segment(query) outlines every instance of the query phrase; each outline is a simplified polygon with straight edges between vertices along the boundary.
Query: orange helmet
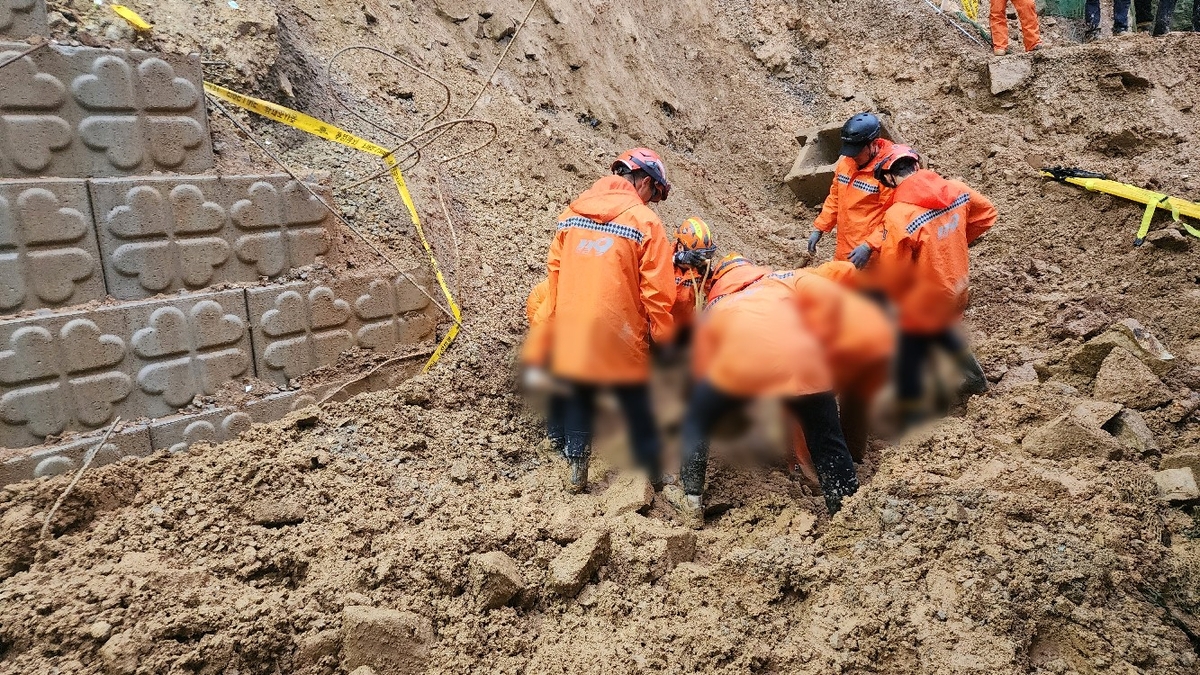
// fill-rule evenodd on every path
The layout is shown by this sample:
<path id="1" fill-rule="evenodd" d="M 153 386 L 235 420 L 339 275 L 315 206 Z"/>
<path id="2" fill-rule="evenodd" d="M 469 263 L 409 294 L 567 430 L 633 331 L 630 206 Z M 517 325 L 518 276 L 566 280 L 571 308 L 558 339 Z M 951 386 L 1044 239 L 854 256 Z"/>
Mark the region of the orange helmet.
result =
<path id="1" fill-rule="evenodd" d="M 886 175 L 891 173 L 898 162 L 905 159 L 910 159 L 919 165 L 920 159 L 919 154 L 912 148 L 906 145 L 896 144 L 892 148 L 889 153 L 879 160 L 875 167 L 873 174 L 876 180 L 885 185 L 890 185 L 885 180 Z"/>
<path id="2" fill-rule="evenodd" d="M 686 250 L 698 250 L 715 249 L 711 229 L 700 217 L 691 217 L 686 220 L 676 229 L 675 236 L 677 249 Z"/>
<path id="3" fill-rule="evenodd" d="M 715 282 L 731 270 L 743 266 L 749 265 L 752 263 L 739 253 L 733 252 L 725 256 L 714 266 L 711 281 Z"/>
<path id="4" fill-rule="evenodd" d="M 634 148 L 623 153 L 615 160 L 611 167 L 612 172 L 623 175 L 640 169 L 649 175 L 656 187 L 656 195 L 659 201 L 667 199 L 671 186 L 667 179 L 665 165 L 657 153 L 646 148 Z"/>

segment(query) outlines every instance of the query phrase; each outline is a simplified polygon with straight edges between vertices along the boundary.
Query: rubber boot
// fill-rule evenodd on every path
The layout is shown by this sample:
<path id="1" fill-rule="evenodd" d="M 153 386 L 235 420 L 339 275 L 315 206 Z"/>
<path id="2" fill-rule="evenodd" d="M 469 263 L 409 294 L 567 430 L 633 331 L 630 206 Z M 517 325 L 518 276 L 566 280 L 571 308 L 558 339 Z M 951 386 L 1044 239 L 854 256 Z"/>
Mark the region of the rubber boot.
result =
<path id="1" fill-rule="evenodd" d="M 567 458 L 565 469 L 563 475 L 563 481 L 564 487 L 568 493 L 575 494 L 585 493 L 587 490 L 589 457 L 581 458 Z"/>
<path id="2" fill-rule="evenodd" d="M 966 379 L 959 392 L 964 396 L 968 396 L 985 393 L 988 389 L 988 383 L 982 368 L 972 353 L 968 351 L 962 353 L 957 356 L 958 363 Z"/>
<path id="3" fill-rule="evenodd" d="M 1097 41 L 1100 36 L 1100 30 L 1099 26 L 1088 26 L 1085 31 L 1083 39 L 1083 43 L 1089 43 Z"/>
<path id="4" fill-rule="evenodd" d="M 685 526 L 694 529 L 702 529 L 704 524 L 704 510 L 702 497 L 698 495 L 688 495 L 679 487 L 675 485 L 668 485 L 663 490 L 663 494 L 674 508 L 679 519 Z"/>
<path id="5" fill-rule="evenodd" d="M 899 399 L 897 402 L 897 411 L 900 431 L 905 432 L 924 422 L 926 417 L 923 404 L 919 399 Z"/>

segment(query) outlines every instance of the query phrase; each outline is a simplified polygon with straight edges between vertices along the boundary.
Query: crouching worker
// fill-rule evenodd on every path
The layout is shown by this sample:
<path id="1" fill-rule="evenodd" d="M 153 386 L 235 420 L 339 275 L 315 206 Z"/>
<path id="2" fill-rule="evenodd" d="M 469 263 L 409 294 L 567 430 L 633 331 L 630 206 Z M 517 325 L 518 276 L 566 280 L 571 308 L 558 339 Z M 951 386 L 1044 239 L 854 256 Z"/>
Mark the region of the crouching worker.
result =
<path id="1" fill-rule="evenodd" d="M 697 382 L 691 394 L 683 426 L 682 491 L 672 486 L 664 492 L 688 526 L 703 526 L 703 499 L 710 433 L 723 414 L 756 397 L 781 397 L 788 412 L 799 421 L 807 439 L 829 512 L 837 512 L 844 497 L 853 494 L 859 488 L 854 467 L 840 428 L 831 377 L 820 347 L 805 328 L 791 291 L 783 284 L 763 282 L 770 270 L 754 266 L 737 254 L 728 255 L 715 267 L 705 309 L 698 320 L 693 349 L 693 371 Z"/>
<path id="2" fill-rule="evenodd" d="M 565 434 L 564 453 L 569 468 L 564 484 L 572 492 L 586 491 L 591 450 L 595 399 L 599 388 L 611 388 L 626 420 L 636 460 L 656 484 L 661 482 L 660 445 L 648 388 L 650 371 L 649 340 L 665 345 L 673 339 L 671 311 L 675 293 L 671 247 L 660 219 L 647 205 L 667 198 L 670 188 L 662 160 L 653 151 L 639 148 L 623 153 L 612 165 L 613 175 L 599 179 L 561 213 L 548 257 L 548 294 L 538 310 L 521 358 L 527 367 L 548 367 L 550 373 L 570 387 L 563 413 Z"/>
<path id="3" fill-rule="evenodd" d="M 711 268 L 716 248 L 710 227 L 699 217 L 690 217 L 675 230 L 674 268 L 676 287 L 676 298 L 671 312 L 676 333 L 676 343 L 681 346 L 689 343 L 692 328 L 702 306 L 704 284 L 711 274 Z"/>
<path id="4" fill-rule="evenodd" d="M 960 392 L 965 395 L 984 393 L 988 386 L 982 369 L 957 330 L 969 299 L 969 245 L 994 226 L 998 213 L 989 200 L 960 181 L 947 180 L 930 170 L 919 169 L 917 152 L 906 146 L 897 146 L 877 165 L 876 173 L 881 183 L 894 188 L 894 201 L 885 214 L 885 231 L 878 269 L 888 293 L 897 309 L 900 334 L 897 374 L 897 396 L 903 423 L 912 424 L 923 418 L 923 378 L 932 347 L 939 347 L 953 354 L 966 380 Z"/>
<path id="5" fill-rule="evenodd" d="M 769 279 L 784 285 L 792 292 L 806 327 L 824 350 L 840 405 L 841 428 L 851 456 L 858 462 L 862 461 L 868 438 L 868 417 L 873 400 L 888 380 L 896 347 L 895 330 L 883 311 L 871 300 L 829 279 L 818 269 L 773 273 Z M 797 462 L 811 477 L 813 469 L 803 434 L 793 428 L 793 448 Z M 853 278 L 839 274 L 846 284 L 854 284 Z M 852 265 L 843 261 L 835 265 Z"/>

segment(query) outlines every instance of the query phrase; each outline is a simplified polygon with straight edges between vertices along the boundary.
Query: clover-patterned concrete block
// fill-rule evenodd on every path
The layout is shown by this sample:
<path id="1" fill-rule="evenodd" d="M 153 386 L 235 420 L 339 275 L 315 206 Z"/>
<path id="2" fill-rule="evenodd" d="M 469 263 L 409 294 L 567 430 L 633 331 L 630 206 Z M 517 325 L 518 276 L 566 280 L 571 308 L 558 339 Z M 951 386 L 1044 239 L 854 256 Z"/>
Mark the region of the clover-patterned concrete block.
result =
<path id="1" fill-rule="evenodd" d="M 54 44 L 19 59 L 0 71 L 0 175 L 10 177 L 58 176 L 63 177 L 116 176 L 166 171 L 196 174 L 212 167 L 213 160 L 202 91 L 199 58 L 126 50 L 97 49 Z M 28 45 L 0 43 L 0 62 L 15 56 Z"/>
<path id="2" fill-rule="evenodd" d="M 258 376 L 262 379 L 284 384 L 310 370 L 335 363 L 341 353 L 353 347 L 388 352 L 404 346 L 418 344 L 432 338 L 436 327 L 436 310 L 425 296 L 403 277 L 385 278 L 365 276 L 342 279 L 328 285 L 301 283 L 247 289 L 247 302 L 251 319 Z"/>
<path id="3" fill-rule="evenodd" d="M 45 179 L 0 183 L 0 313 L 13 313 L 33 308 L 66 306 L 105 298 L 106 292 L 85 181 Z"/>
<path id="4" fill-rule="evenodd" d="M 328 211 L 297 182 L 284 175 L 251 177 L 225 177 L 205 176 L 97 179 L 89 182 L 110 295 L 123 299 L 135 299 L 180 289 L 199 289 L 221 282 L 254 282 L 311 263 L 331 249 L 333 221 Z M 328 196 L 328 188 L 316 188 Z"/>
<path id="5" fill-rule="evenodd" d="M 33 35 L 44 35 L 48 33 L 46 4 L 44 0 L 0 0 L 0 36 L 19 39 L 24 39 Z"/>
<path id="6" fill-rule="evenodd" d="M 155 449 L 166 449 L 172 452 L 179 452 L 198 442 L 217 444 L 236 438 L 249 429 L 253 424 L 270 422 L 281 418 L 296 409 L 310 405 L 315 402 L 310 393 L 296 390 L 277 393 L 256 399 L 238 408 L 233 407 L 188 414 L 180 414 L 157 420 L 150 425 L 151 443 Z"/>
<path id="7" fill-rule="evenodd" d="M 51 476 L 77 471 L 85 459 L 86 454 L 103 439 L 103 432 L 99 432 L 45 447 L 32 448 L 28 453 L 0 462 L 0 486 L 45 476 Z M 134 425 L 114 432 L 97 452 L 90 466 L 96 467 L 115 462 L 128 456 L 143 457 L 152 453 L 149 429 L 144 425 Z"/>
<path id="8" fill-rule="evenodd" d="M 126 419 L 165 416 L 190 403 L 195 396 L 213 394 L 225 381 L 254 373 L 242 290 L 229 291 L 134 303 L 0 322 L 0 446 L 13 448 L 35 445 L 50 435 L 100 428 L 118 415 Z"/>

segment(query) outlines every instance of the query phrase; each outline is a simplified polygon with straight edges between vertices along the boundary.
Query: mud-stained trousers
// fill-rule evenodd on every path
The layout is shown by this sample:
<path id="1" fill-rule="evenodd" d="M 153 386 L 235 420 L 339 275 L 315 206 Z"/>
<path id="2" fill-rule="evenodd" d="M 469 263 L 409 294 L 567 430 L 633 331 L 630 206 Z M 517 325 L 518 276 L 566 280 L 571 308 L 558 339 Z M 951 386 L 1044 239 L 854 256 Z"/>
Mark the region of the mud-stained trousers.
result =
<path id="1" fill-rule="evenodd" d="M 799 422 L 808 441 L 810 454 L 830 513 L 835 513 L 840 509 L 842 499 L 855 493 L 859 487 L 854 465 L 841 430 L 836 400 L 832 392 L 784 399 L 785 407 Z M 681 483 L 686 494 L 696 496 L 703 495 L 709 450 L 709 434 L 724 413 L 745 403 L 744 399 L 725 394 L 704 380 L 695 386 L 690 397 L 682 431 L 683 453 L 681 472 Z"/>
<path id="2" fill-rule="evenodd" d="M 652 480 L 657 482 L 661 473 L 661 445 L 653 412 L 648 384 L 611 386 L 627 424 L 630 443 L 636 463 L 650 475 Z M 570 460 L 586 460 L 590 458 L 595 410 L 595 399 L 600 387 L 588 384 L 574 383 L 563 407 L 563 423 L 565 435 L 564 455 Z"/>

